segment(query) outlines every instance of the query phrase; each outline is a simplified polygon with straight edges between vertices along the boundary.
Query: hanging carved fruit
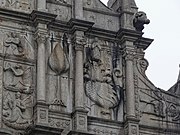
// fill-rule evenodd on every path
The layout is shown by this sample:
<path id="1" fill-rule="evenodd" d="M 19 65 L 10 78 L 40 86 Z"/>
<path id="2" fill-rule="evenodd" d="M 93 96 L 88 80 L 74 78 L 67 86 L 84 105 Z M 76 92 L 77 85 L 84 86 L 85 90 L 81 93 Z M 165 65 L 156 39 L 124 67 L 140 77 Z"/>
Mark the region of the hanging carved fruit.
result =
<path id="1" fill-rule="evenodd" d="M 69 68 L 69 62 L 67 56 L 67 51 L 66 53 L 64 47 L 63 49 L 60 43 L 57 43 L 49 58 L 49 65 L 52 70 L 58 75 L 61 75 L 63 73 L 67 72 L 67 71 Z"/>

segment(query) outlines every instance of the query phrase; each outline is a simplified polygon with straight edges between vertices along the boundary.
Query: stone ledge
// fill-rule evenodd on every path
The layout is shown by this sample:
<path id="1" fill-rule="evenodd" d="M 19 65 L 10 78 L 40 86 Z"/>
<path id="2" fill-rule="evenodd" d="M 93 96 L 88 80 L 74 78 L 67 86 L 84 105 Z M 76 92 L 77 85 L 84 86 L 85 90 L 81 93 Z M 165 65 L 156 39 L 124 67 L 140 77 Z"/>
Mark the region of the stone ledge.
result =
<path id="1" fill-rule="evenodd" d="M 62 133 L 63 129 L 60 129 L 46 126 L 40 125 L 34 125 L 34 126 L 27 128 L 25 132 L 25 135 L 32 135 L 36 134 L 36 135 L 40 134 L 41 135 L 42 133 L 50 135 L 60 135 Z"/>

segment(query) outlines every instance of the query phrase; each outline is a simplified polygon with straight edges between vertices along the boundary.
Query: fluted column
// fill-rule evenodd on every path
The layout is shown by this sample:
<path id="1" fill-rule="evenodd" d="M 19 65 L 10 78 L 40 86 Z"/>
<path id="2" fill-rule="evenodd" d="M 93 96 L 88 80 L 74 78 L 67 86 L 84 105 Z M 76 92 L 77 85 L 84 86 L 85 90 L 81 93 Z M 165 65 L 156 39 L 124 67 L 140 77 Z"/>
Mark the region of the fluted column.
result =
<path id="1" fill-rule="evenodd" d="M 46 0 L 36 0 L 37 4 L 37 10 L 40 11 L 46 11 Z"/>
<path id="2" fill-rule="evenodd" d="M 38 51 L 37 52 L 37 101 L 40 102 L 45 102 L 46 100 L 46 76 L 45 78 L 46 74 L 46 55 L 45 51 L 46 52 L 45 48 L 46 40 L 46 36 L 47 35 L 38 33 L 36 38 L 37 42 Z"/>
<path id="3" fill-rule="evenodd" d="M 134 82 L 134 69 L 133 62 L 135 53 L 133 48 L 125 48 L 125 52 L 123 53 L 125 53 L 126 69 L 125 74 L 126 72 L 126 85 L 125 83 L 126 87 L 126 105 L 127 117 L 135 117 L 135 97 Z"/>
<path id="4" fill-rule="evenodd" d="M 83 98 L 84 94 L 84 86 L 83 71 L 83 54 L 84 46 L 86 42 L 84 38 L 82 37 L 77 36 L 76 38 L 75 45 L 75 51 L 76 55 L 75 60 L 75 106 L 76 110 L 78 108 L 84 108 L 84 102 Z"/>
<path id="5" fill-rule="evenodd" d="M 138 126 L 139 121 L 136 117 L 135 104 L 135 94 L 134 77 L 134 61 L 136 53 L 134 46 L 134 43 L 131 41 L 125 40 L 123 46 L 124 46 L 124 50 L 125 68 L 125 86 L 126 94 L 125 92 L 126 98 L 126 106 L 125 129 L 125 135 L 138 135 L 139 133 L 139 124 Z"/>

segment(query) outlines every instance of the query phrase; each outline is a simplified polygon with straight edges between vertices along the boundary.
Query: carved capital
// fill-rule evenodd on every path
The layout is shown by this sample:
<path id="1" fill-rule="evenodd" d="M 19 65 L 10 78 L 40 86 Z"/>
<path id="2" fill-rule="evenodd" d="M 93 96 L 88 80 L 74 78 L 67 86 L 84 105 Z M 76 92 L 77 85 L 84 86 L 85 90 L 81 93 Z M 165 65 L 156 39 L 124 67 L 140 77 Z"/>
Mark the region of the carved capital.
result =
<path id="1" fill-rule="evenodd" d="M 75 50 L 78 51 L 83 51 L 84 47 L 87 43 L 87 41 L 85 37 L 76 37 L 75 40 L 75 44 L 74 42 L 75 48 Z"/>
<path id="2" fill-rule="evenodd" d="M 36 37 L 36 40 L 38 44 L 45 44 L 47 40 L 48 36 L 47 34 L 42 34 L 38 33 Z"/>
<path id="3" fill-rule="evenodd" d="M 133 61 L 134 58 L 136 53 L 134 49 L 125 49 L 124 51 L 124 55 L 123 55 L 126 61 L 128 60 Z"/>

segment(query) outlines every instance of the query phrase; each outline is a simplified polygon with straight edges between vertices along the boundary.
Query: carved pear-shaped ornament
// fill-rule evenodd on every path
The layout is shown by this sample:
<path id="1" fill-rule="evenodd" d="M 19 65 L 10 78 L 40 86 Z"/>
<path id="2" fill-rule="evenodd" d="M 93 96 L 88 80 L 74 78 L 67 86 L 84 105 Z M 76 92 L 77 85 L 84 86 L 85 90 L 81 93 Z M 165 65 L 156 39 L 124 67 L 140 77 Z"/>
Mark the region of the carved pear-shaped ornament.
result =
<path id="1" fill-rule="evenodd" d="M 66 73 L 69 68 L 68 52 L 67 50 L 69 49 L 67 49 L 68 45 L 67 42 L 63 40 L 62 43 L 62 45 L 59 43 L 56 44 L 55 47 L 52 52 L 49 58 L 49 65 L 52 70 L 57 74 L 55 75 L 61 75 L 62 73 Z"/>

